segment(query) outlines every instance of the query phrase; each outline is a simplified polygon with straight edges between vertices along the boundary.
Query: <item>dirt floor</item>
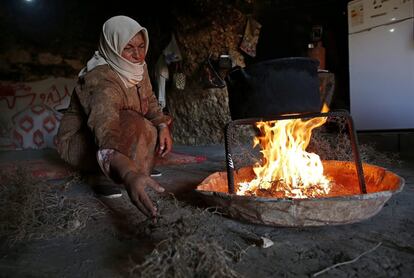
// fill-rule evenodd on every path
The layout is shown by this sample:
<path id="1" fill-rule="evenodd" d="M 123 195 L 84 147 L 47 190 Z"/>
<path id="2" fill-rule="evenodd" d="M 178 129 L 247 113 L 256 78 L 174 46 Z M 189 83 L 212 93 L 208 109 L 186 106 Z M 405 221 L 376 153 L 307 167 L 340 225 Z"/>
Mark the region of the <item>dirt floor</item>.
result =
<path id="1" fill-rule="evenodd" d="M 13 212 L 9 204 L 0 208 L 7 215 L 2 217 L 2 221 L 14 222 L 9 218 L 17 219 L 15 225 L 0 226 L 0 277 L 311 277 L 315 274 L 321 277 L 411 277 L 414 270 L 414 169 L 414 159 L 401 157 L 402 164 L 383 165 L 405 179 L 405 189 L 391 198 L 377 215 L 360 223 L 347 225 L 306 228 L 286 228 L 262 226 L 244 223 L 228 218 L 217 210 L 204 205 L 192 189 L 211 173 L 225 170 L 223 146 L 197 147 L 175 147 L 182 153 L 207 156 L 207 160 L 198 164 L 188 164 L 158 167 L 163 175 L 157 179 L 169 192 L 176 192 L 175 197 L 168 193 L 156 199 L 161 216 L 157 223 L 146 220 L 129 202 L 125 190 L 123 198 L 110 200 L 96 199 L 88 185 L 77 177 L 52 181 L 35 181 L 28 179 L 19 183 L 35 183 L 37 187 L 45 190 L 29 192 L 26 200 L 17 200 L 23 208 L 19 212 Z M 57 155 L 52 151 L 22 152 L 0 152 L 0 160 L 36 158 L 48 159 Z M 35 217 L 23 207 L 29 203 L 34 208 L 35 196 L 44 196 L 46 191 L 49 197 L 41 200 L 52 204 L 37 208 Z M 13 173 L 9 173 L 1 178 L 3 186 L 11 186 Z M 262 247 L 262 237 L 272 241 L 273 245 L 267 248 Z M 23 223 L 27 218 L 35 219 L 37 224 Z"/>

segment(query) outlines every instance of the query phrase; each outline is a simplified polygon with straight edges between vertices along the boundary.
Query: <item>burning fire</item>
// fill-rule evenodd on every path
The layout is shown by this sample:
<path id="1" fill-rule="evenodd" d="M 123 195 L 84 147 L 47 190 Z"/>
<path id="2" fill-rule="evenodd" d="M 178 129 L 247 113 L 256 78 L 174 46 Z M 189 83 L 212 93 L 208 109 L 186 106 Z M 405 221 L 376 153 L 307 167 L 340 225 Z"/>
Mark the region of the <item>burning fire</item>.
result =
<path id="1" fill-rule="evenodd" d="M 249 182 L 241 182 L 237 191 L 237 195 L 257 195 L 257 190 L 266 190 L 277 193 L 284 193 L 284 197 L 301 198 L 314 197 L 318 195 L 329 193 L 330 187 L 330 181 L 323 173 L 323 167 L 321 159 L 317 154 L 305 152 L 311 138 L 312 130 L 323 125 L 326 121 L 326 117 L 318 117 L 307 120 L 296 119 L 262 122 L 255 123 L 262 135 L 254 138 L 254 147 L 260 144 L 263 157 L 263 161 L 262 165 L 258 163 L 253 167 L 256 178 Z M 328 107 L 324 105 L 322 112 L 328 111 Z"/>

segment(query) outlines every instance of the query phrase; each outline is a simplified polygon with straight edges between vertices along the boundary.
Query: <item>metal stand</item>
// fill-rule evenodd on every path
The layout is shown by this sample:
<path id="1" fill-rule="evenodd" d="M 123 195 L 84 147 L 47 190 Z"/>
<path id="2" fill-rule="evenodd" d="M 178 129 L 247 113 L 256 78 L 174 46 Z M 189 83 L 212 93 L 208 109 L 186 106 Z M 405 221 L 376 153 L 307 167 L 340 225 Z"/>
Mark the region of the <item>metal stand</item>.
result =
<path id="1" fill-rule="evenodd" d="M 357 139 L 356 132 L 354 128 L 354 124 L 352 118 L 348 112 L 344 110 L 345 111 L 335 111 L 324 113 L 311 113 L 292 115 L 272 117 L 273 118 L 252 118 L 235 120 L 228 123 L 225 128 L 225 146 L 227 170 L 228 184 L 228 191 L 231 195 L 235 193 L 234 180 L 234 165 L 232 157 L 232 150 L 230 142 L 230 138 L 232 138 L 233 134 L 233 127 L 240 125 L 250 125 L 262 121 L 286 120 L 295 119 L 307 119 L 319 117 L 329 117 L 336 116 L 345 118 L 347 122 L 354 159 L 358 176 L 360 190 L 362 194 L 367 194 L 362 164 L 361 162 L 359 149 Z"/>

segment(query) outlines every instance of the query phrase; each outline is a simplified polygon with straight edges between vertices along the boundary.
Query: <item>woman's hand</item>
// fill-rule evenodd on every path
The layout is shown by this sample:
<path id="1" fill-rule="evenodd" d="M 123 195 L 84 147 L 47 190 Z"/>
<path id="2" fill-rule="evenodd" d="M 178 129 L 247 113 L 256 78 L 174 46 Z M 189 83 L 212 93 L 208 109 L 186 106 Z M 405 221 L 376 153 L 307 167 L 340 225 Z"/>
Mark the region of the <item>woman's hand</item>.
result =
<path id="1" fill-rule="evenodd" d="M 149 217 L 155 217 L 157 214 L 157 210 L 152 201 L 149 197 L 145 190 L 147 186 L 151 187 L 158 192 L 164 192 L 164 188 L 162 187 L 154 180 L 149 176 L 141 174 L 131 171 L 126 174 L 125 179 L 125 187 L 127 191 L 132 203 L 144 214 Z"/>
<path id="2" fill-rule="evenodd" d="M 166 126 L 164 127 L 160 127 L 158 131 L 158 155 L 162 157 L 163 157 L 171 151 L 172 147 L 172 140 L 170 132 L 168 127 Z"/>

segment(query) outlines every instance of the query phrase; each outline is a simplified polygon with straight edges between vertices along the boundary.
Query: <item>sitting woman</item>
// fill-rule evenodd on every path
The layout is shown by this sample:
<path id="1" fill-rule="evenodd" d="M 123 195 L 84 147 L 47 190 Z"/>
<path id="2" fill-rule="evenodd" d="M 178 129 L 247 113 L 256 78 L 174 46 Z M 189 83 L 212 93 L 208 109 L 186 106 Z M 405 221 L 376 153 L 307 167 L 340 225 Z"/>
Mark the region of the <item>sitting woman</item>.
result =
<path id="1" fill-rule="evenodd" d="M 145 59 L 149 44 L 147 30 L 134 20 L 125 16 L 115 16 L 106 21 L 103 26 L 98 49 L 79 74 L 78 82 L 72 95 L 70 105 L 62 119 L 58 134 L 58 151 L 64 160 L 79 170 L 87 173 L 89 177 L 94 177 L 91 181 L 96 192 L 105 193 L 112 196 L 116 195 L 120 196 L 121 192 L 118 187 L 109 187 L 118 192 L 104 192 L 112 182 L 124 185 L 133 204 L 147 216 L 156 216 L 157 210 L 145 190 L 148 186 L 159 192 L 164 192 L 163 188 L 154 180 L 150 176 L 155 154 L 164 156 L 172 149 L 172 139 L 168 128 L 171 118 L 163 114 L 156 98 L 152 90 Z"/>

